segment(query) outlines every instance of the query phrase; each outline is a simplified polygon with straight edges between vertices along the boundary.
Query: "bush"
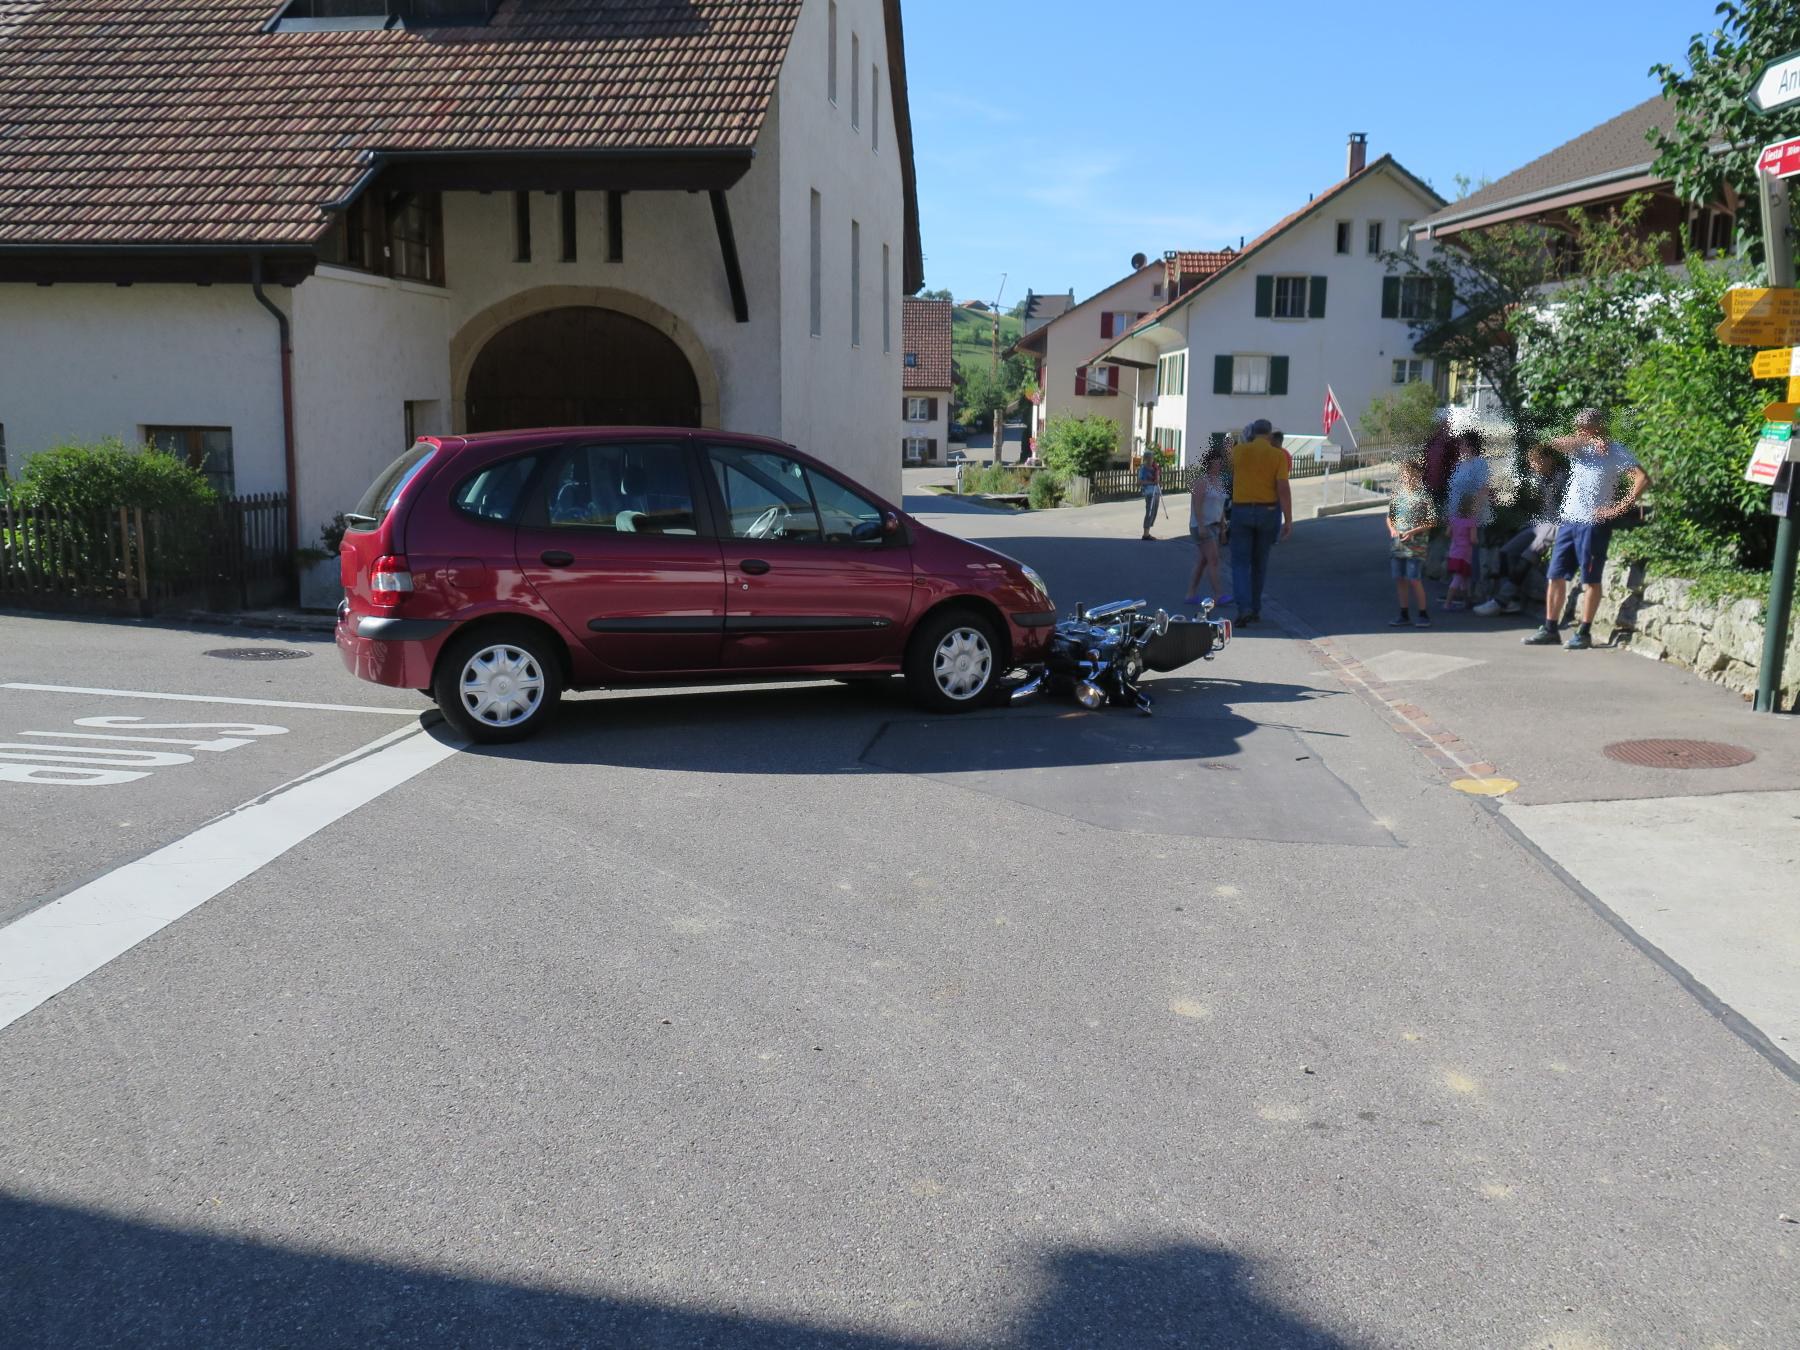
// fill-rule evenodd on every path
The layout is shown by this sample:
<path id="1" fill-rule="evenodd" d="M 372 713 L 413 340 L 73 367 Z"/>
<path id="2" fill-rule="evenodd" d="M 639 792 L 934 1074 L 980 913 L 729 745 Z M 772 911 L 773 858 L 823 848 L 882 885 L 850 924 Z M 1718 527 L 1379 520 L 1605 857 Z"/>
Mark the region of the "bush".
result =
<path id="1" fill-rule="evenodd" d="M 1051 509 L 1060 505 L 1064 494 L 1063 484 L 1052 471 L 1038 471 L 1031 476 L 1027 487 L 1029 506 L 1035 510 Z"/>
<path id="2" fill-rule="evenodd" d="M 1433 433 L 1439 415 L 1434 387 L 1422 380 L 1407 384 L 1392 394 L 1373 399 L 1359 421 L 1361 438 L 1372 446 L 1420 447 L 1425 445 Z"/>
<path id="3" fill-rule="evenodd" d="M 1112 419 L 1096 415 L 1080 418 L 1064 414 L 1051 418 L 1039 439 L 1038 452 L 1045 466 L 1063 478 L 1072 475 L 1090 477 L 1108 467 L 1119 447 L 1119 426 Z"/>
<path id="4" fill-rule="evenodd" d="M 962 490 L 964 494 L 1016 494 L 1026 490 L 1024 479 L 1017 471 L 996 463 L 988 466 L 968 466 L 962 476 Z"/>
<path id="5" fill-rule="evenodd" d="M 129 448 L 117 437 L 91 444 L 62 444 L 27 458 L 13 493 L 14 501 L 25 508 L 44 506 L 70 512 L 106 511 L 122 506 L 161 509 L 208 505 L 217 497 L 203 475 L 174 456 L 145 447 Z"/>

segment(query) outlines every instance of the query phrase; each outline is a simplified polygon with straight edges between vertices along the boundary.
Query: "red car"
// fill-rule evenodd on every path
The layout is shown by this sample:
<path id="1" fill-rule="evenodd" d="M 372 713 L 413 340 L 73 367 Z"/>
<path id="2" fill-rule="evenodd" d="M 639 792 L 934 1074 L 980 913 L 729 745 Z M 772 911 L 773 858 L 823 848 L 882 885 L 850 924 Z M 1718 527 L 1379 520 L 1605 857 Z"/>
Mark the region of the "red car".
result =
<path id="1" fill-rule="evenodd" d="M 348 520 L 340 554 L 344 589 L 335 636 L 347 669 L 364 680 L 428 692 L 459 732 L 484 743 L 521 739 L 549 722 L 563 690 L 725 679 L 903 674 L 916 700 L 936 712 L 964 711 L 998 698 L 1008 669 L 1042 665 L 1057 615 L 1042 581 L 1030 568 L 986 548 L 936 532 L 791 446 L 759 438 L 706 431 L 607 427 L 422 438 L 378 477 Z"/>

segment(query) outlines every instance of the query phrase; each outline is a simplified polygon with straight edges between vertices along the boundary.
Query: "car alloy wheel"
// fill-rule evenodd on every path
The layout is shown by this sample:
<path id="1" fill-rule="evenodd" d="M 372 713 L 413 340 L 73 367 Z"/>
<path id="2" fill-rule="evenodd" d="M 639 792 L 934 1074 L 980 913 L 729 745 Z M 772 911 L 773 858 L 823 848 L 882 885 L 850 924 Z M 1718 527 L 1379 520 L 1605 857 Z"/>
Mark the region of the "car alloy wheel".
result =
<path id="1" fill-rule="evenodd" d="M 946 633 L 937 645 L 933 657 L 933 675 L 939 689 L 946 697 L 960 703 L 976 698 L 986 689 L 992 674 L 993 656 L 989 641 L 985 634 L 971 627 L 959 626 Z"/>
<path id="2" fill-rule="evenodd" d="M 479 649 L 464 662 L 459 681 L 459 693 L 462 705 L 470 718 L 479 724 L 498 729 L 518 727 L 533 717 L 542 705 L 546 688 L 545 676 L 535 657 L 523 648 L 508 643 L 494 643 Z"/>

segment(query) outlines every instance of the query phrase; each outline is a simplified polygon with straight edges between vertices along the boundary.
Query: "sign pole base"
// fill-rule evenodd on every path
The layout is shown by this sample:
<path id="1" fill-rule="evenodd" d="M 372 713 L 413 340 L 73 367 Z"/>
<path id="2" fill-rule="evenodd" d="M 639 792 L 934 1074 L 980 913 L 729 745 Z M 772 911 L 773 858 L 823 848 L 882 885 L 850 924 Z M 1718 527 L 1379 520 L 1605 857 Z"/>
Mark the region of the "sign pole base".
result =
<path id="1" fill-rule="evenodd" d="M 1755 708 L 1759 712 L 1778 712 L 1785 651 L 1790 622 L 1791 605 L 1796 579 L 1796 554 L 1794 520 L 1790 515 L 1781 519 L 1778 525 L 1767 608 L 1765 636 Z"/>

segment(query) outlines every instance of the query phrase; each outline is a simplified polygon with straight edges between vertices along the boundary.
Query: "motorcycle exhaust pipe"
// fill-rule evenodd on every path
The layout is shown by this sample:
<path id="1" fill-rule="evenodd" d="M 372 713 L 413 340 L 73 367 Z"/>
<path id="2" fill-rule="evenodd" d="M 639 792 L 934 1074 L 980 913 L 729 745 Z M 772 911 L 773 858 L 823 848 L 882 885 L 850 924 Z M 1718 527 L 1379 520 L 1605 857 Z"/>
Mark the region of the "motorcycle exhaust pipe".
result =
<path id="1" fill-rule="evenodd" d="M 1103 690 L 1091 681 L 1084 680 L 1077 685 L 1074 692 L 1077 700 L 1082 707 L 1089 710 L 1096 710 L 1102 707 L 1107 699 Z"/>

